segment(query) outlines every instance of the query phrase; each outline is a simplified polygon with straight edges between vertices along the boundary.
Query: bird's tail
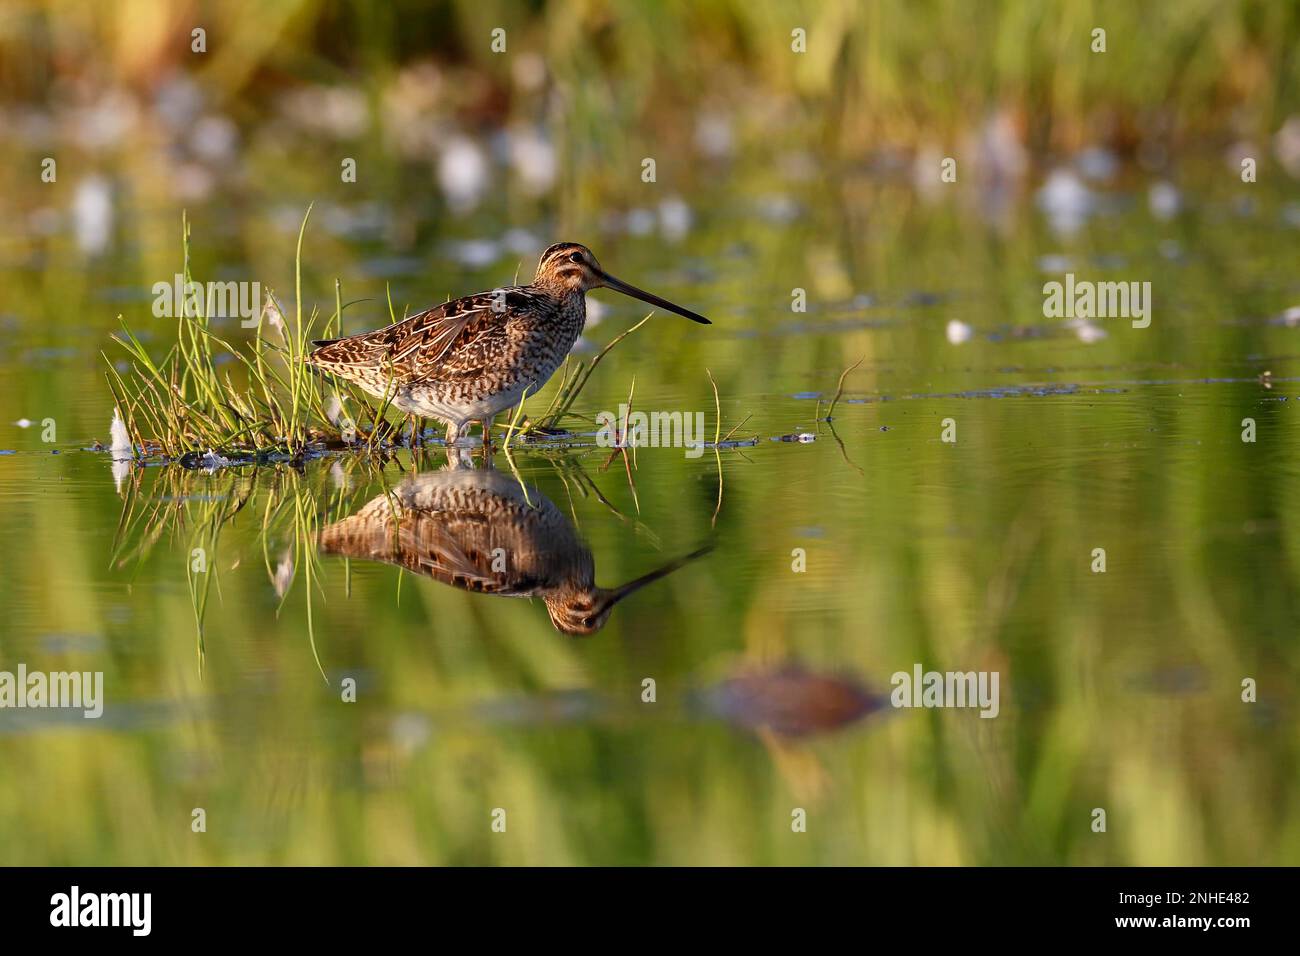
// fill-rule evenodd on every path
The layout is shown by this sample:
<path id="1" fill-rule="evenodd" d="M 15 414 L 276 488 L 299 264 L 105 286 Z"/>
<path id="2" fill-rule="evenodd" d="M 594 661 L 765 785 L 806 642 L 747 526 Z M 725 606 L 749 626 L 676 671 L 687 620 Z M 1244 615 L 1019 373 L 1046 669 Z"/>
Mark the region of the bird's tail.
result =
<path id="1" fill-rule="evenodd" d="M 318 375 L 324 376 L 327 370 L 326 366 L 330 364 L 326 350 L 331 345 L 338 340 L 318 340 L 311 343 L 315 348 L 303 357 L 303 363 L 310 371 Z"/>

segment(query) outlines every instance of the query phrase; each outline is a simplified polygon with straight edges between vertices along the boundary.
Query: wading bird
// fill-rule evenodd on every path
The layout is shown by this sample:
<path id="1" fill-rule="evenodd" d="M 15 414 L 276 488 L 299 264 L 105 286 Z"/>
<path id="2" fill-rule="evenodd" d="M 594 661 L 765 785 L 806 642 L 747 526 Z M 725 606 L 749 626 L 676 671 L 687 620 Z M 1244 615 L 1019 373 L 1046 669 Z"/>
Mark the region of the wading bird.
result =
<path id="1" fill-rule="evenodd" d="M 482 422 L 485 445 L 495 415 L 519 403 L 526 394 L 535 394 L 561 365 L 583 329 L 586 317 L 585 294 L 595 288 L 608 288 L 703 324 L 712 324 L 706 318 L 608 275 L 585 246 L 567 241 L 549 246 L 541 256 L 533 283 L 485 292 L 453 300 L 378 330 L 316 343 L 306 361 L 349 381 L 412 416 L 439 419 L 447 424 L 447 445 L 453 445 L 472 421 Z"/>
<path id="2" fill-rule="evenodd" d="M 589 635 L 603 627 L 616 604 L 632 593 L 665 576 L 709 550 L 707 546 L 613 589 L 596 586 L 593 555 L 563 511 L 533 487 L 527 496 L 519 482 L 491 467 L 474 468 L 454 463 L 439 471 L 411 476 L 362 506 L 357 513 L 322 528 L 318 545 L 322 554 L 387 562 L 464 590 L 505 596 L 542 598 L 555 629 L 569 635 Z"/>

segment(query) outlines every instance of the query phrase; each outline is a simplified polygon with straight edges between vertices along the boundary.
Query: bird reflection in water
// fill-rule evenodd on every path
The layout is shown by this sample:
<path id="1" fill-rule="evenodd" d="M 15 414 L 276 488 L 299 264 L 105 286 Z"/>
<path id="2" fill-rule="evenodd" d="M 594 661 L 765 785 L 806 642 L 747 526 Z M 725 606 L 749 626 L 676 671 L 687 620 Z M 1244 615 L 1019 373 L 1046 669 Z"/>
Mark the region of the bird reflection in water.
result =
<path id="1" fill-rule="evenodd" d="M 472 468 L 461 463 L 436 472 L 413 475 L 365 504 L 358 512 L 321 529 L 321 554 L 379 561 L 396 565 L 464 590 L 513 597 L 541 597 L 556 630 L 569 635 L 589 635 L 601 629 L 620 600 L 709 551 L 708 545 L 614 589 L 596 586 L 593 555 L 569 519 L 533 486 L 526 495 L 519 481 L 490 467 Z"/>

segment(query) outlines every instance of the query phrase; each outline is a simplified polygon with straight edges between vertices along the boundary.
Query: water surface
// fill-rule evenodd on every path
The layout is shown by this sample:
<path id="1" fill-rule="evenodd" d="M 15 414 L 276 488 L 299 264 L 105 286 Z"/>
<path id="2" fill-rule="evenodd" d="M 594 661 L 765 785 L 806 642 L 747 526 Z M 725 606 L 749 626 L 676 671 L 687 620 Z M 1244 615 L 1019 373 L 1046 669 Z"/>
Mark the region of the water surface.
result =
<path id="1" fill-rule="evenodd" d="M 174 330 L 150 314 L 148 289 L 179 269 L 179 208 L 116 193 L 114 240 L 95 257 L 77 251 L 72 227 L 44 238 L 22 232 L 0 248 L 0 552 L 0 668 L 103 670 L 108 703 L 98 722 L 51 711 L 0 711 L 0 859 L 7 863 L 1245 864 L 1294 862 L 1300 849 L 1296 721 L 1300 444 L 1290 423 L 1300 401 L 1299 330 L 1284 317 L 1300 301 L 1299 234 L 1286 197 L 1258 183 L 1246 208 L 1217 166 L 1189 184 L 1177 216 L 1153 216 L 1137 174 L 1106 187 L 1107 205 L 1063 229 L 1025 193 L 991 212 L 970 192 L 923 201 L 905 184 L 830 171 L 818 182 L 782 183 L 759 162 L 675 198 L 690 209 L 689 228 L 629 230 L 590 207 L 517 216 L 494 207 L 448 222 L 425 203 L 327 198 L 305 248 L 304 299 L 331 310 L 336 275 L 344 286 L 347 332 L 382 325 L 388 288 L 399 312 L 508 282 L 532 268 L 525 241 L 582 240 L 612 272 L 714 318 L 710 329 L 661 315 L 609 354 L 579 402 L 584 415 L 617 408 L 634 384 L 637 408 L 716 415 L 706 368 L 718 382 L 723 432 L 754 442 L 693 457 L 673 448 L 637 450 L 634 495 L 623 460 L 587 446 L 476 462 L 463 481 L 496 490 L 498 512 L 471 514 L 474 535 L 539 554 L 528 587 L 617 587 L 711 545 L 712 549 L 623 598 L 589 637 L 558 632 L 545 603 L 436 580 L 420 563 L 460 561 L 462 585 L 481 559 L 435 521 L 407 550 L 373 513 L 356 549 L 321 545 L 322 532 L 448 474 L 441 448 L 380 461 L 344 454 L 267 468 L 133 467 L 116 483 L 106 443 L 111 406 L 100 353 L 122 358 L 108 337 L 120 314 L 161 350 Z M 246 276 L 292 291 L 293 232 L 313 190 L 307 182 L 264 205 L 191 207 L 197 272 Z M 1153 283 L 1152 326 L 1100 319 L 1086 328 L 1043 317 L 1041 284 L 1064 274 Z M 1001 673 L 1000 716 L 889 708 L 890 675 L 914 666 Z M 603 313 L 586 337 L 597 348 L 643 314 L 631 301 L 596 292 Z M 538 506 L 550 530 L 523 539 L 489 526 Z M 832 417 L 824 421 L 841 372 L 861 358 Z M 1258 681 L 1258 703 L 1241 702 L 1242 679 Z M 191 832 L 193 808 L 207 810 L 207 833 Z M 1107 833 L 1091 831 L 1094 807 L 1108 811 Z M 807 810 L 807 833 L 791 832 L 793 809 Z M 507 810 L 507 832 L 491 831 L 493 809 Z M 807 312 L 791 312 L 793 289 L 806 290 Z M 209 570 L 193 573 L 194 548 L 204 548 Z"/>

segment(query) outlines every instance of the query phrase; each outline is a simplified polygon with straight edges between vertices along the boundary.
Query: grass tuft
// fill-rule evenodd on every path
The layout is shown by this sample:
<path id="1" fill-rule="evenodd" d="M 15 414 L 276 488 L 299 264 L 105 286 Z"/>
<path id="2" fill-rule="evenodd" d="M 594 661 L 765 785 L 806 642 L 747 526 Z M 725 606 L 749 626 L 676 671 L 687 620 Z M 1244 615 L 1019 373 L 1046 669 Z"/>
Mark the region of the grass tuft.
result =
<path id="1" fill-rule="evenodd" d="M 304 318 L 301 283 L 302 245 L 311 207 L 301 225 L 295 259 L 295 309 L 288 319 L 271 291 L 261 303 L 252 340 L 237 345 L 214 331 L 204 286 L 195 282 L 191 266 L 191 232 L 188 217 L 181 218 L 185 289 L 173 343 L 160 357 L 155 357 L 123 319 L 114 340 L 127 352 L 124 371 L 106 355 L 108 384 L 132 441 L 144 456 L 160 455 L 170 459 L 206 451 L 267 461 L 279 454 L 299 458 L 309 446 L 346 443 L 344 415 L 336 416 L 342 427 L 326 415 L 324 384 L 304 360 L 322 318 L 314 307 Z M 341 301 L 336 292 L 336 309 L 320 329 L 324 335 L 341 324 Z M 339 403 L 349 400 L 365 407 L 353 389 L 339 389 Z M 234 358 L 234 369 L 219 373 L 218 359 Z"/>

